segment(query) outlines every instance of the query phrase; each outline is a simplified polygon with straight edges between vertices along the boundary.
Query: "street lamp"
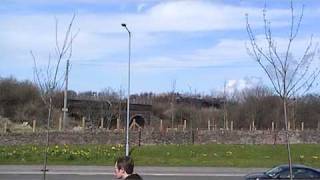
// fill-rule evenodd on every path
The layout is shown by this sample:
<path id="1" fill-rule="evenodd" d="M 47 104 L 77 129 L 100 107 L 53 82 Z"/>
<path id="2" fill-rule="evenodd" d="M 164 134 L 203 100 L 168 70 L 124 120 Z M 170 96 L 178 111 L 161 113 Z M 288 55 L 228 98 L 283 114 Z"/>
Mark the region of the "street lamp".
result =
<path id="1" fill-rule="evenodd" d="M 131 52 L 131 33 L 127 27 L 125 23 L 122 23 L 124 24 L 120 24 L 127 30 L 129 37 L 129 44 L 128 49 L 129 47 L 128 60 L 128 89 L 127 106 L 127 111 L 126 128 L 126 156 L 130 155 L 129 154 L 129 130 L 130 114 L 130 68 Z"/>

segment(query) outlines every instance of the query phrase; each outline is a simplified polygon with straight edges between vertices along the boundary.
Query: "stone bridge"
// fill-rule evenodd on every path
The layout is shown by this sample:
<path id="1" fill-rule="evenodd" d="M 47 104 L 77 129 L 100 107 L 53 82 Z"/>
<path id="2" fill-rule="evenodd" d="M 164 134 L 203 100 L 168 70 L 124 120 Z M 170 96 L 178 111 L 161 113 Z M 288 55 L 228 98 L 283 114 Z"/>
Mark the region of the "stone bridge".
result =
<path id="1" fill-rule="evenodd" d="M 123 101 L 114 102 L 107 100 L 95 98 L 85 98 L 73 97 L 68 99 L 68 116 L 73 119 L 80 122 L 84 119 L 86 125 L 92 127 L 100 127 L 102 123 L 100 122 L 103 118 L 103 127 L 110 129 L 117 127 L 117 118 L 120 122 L 120 126 L 124 127 L 126 120 L 127 106 L 127 102 Z M 134 120 L 139 126 L 143 127 L 150 124 L 150 119 L 152 111 L 152 105 L 144 104 L 136 104 L 130 103 L 130 125 Z"/>

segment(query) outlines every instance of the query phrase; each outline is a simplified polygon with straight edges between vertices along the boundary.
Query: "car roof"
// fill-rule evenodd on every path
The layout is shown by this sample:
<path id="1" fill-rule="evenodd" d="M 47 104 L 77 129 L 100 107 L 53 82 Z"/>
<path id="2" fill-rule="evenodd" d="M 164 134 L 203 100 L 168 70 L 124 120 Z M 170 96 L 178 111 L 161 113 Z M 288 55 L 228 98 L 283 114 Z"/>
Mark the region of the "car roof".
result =
<path id="1" fill-rule="evenodd" d="M 310 169 L 315 171 L 320 172 L 319 170 L 312 167 L 307 166 L 300 164 L 292 164 L 292 168 L 305 168 Z M 275 167 L 279 167 L 284 168 L 289 168 L 288 165 L 289 164 L 283 164 Z"/>

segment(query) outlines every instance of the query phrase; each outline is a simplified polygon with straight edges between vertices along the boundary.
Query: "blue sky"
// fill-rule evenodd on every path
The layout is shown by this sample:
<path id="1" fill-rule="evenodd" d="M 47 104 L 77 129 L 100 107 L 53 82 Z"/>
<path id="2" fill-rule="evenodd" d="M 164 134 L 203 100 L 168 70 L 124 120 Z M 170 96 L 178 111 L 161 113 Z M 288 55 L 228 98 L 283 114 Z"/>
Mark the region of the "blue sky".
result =
<path id="1" fill-rule="evenodd" d="M 135 93 L 152 91 L 157 93 L 171 91 L 173 82 L 176 82 L 176 91 L 183 92 L 193 91 L 208 93 L 222 90 L 226 81 L 228 90 L 240 89 L 262 83 L 269 84 L 263 72 L 257 64 L 247 53 L 245 46 L 248 39 L 245 27 L 245 13 L 249 14 L 250 22 L 256 32 L 258 37 L 262 35 L 262 9 L 265 1 L 259 0 L 164 1 L 150 0 L 54 0 L 2 0 L 0 6 L 0 77 L 13 76 L 20 80 L 28 79 L 33 81 L 33 60 L 29 53 L 31 49 L 36 55 L 40 65 L 45 65 L 48 60 L 48 54 L 54 52 L 55 40 L 55 16 L 59 21 L 59 27 L 61 36 L 74 12 L 76 12 L 74 31 L 80 30 L 78 35 L 73 44 L 73 55 L 71 59 L 72 68 L 70 73 L 69 88 L 78 91 L 84 91 L 88 90 L 99 91 L 105 88 L 119 89 L 127 87 L 127 48 L 128 38 L 127 33 L 120 24 L 125 22 L 133 34 L 132 45 L 131 91 Z M 319 35 L 320 1 L 314 0 L 301 1 L 297 0 L 293 2 L 298 13 L 304 3 L 305 11 L 302 26 L 293 49 L 295 55 L 300 56 L 311 34 L 317 42 Z M 268 14 L 272 22 L 274 34 L 279 43 L 285 43 L 288 35 L 288 21 L 290 17 L 290 5 L 288 0 L 267 0 Z"/>

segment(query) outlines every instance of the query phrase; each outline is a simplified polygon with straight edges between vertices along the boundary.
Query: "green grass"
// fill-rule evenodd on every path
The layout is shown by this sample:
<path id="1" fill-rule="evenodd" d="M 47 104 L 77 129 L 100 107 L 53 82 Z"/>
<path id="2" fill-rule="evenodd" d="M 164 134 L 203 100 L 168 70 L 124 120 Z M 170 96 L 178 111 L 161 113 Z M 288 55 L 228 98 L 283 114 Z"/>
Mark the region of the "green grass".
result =
<path id="1" fill-rule="evenodd" d="M 132 151 L 132 155 L 137 165 L 144 166 L 203 166 L 236 167 L 270 167 L 279 164 L 287 163 L 287 153 L 284 145 L 235 145 L 213 144 L 205 145 L 147 145 L 140 147 L 133 147 Z M 114 159 L 118 156 L 123 155 L 124 147 L 120 145 L 89 145 L 75 146 L 62 145 L 58 146 L 53 146 L 49 148 L 48 164 L 65 165 L 113 165 Z M 23 146 L 0 146 L 0 164 L 39 164 L 43 163 L 43 152 L 44 148 L 40 146 L 27 145 Z M 308 165 L 315 167 L 320 167 L 320 144 L 296 144 L 291 147 L 293 162 L 296 163 Z"/>

